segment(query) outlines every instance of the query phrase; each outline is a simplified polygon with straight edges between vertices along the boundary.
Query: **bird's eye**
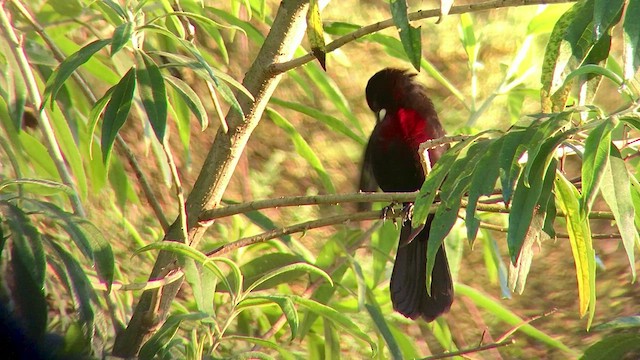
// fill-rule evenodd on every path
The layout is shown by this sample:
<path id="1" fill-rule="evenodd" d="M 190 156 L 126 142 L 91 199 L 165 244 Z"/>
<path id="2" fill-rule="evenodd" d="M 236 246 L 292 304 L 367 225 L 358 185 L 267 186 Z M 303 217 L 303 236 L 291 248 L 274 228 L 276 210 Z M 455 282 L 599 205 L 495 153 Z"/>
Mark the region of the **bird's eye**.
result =
<path id="1" fill-rule="evenodd" d="M 377 113 L 378 117 L 378 122 L 382 122 L 386 115 L 387 110 L 383 108 Z"/>

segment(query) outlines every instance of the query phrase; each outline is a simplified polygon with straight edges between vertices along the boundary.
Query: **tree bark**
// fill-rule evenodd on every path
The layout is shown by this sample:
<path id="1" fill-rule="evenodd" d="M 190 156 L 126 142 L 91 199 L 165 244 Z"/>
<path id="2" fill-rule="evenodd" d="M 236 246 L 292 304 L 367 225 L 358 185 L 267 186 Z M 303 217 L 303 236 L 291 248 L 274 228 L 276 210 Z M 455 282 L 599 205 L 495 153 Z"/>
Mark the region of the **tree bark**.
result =
<path id="1" fill-rule="evenodd" d="M 270 31 L 255 60 L 243 79 L 243 84 L 253 96 L 254 100 L 239 92 L 238 100 L 245 114 L 243 118 L 237 111 L 231 109 L 227 115 L 228 132 L 220 128 L 186 203 L 188 234 L 187 242 L 195 247 L 210 223 L 199 223 L 198 219 L 203 211 L 215 208 L 219 203 L 251 134 L 258 123 L 269 100 L 283 75 L 272 72 L 272 65 L 290 60 L 303 37 L 306 26 L 305 18 L 308 0 L 282 0 Z M 156 290 L 149 290 L 144 292 L 126 329 L 117 335 L 112 355 L 127 358 L 136 356 L 143 344 L 166 320 L 171 304 L 182 284 L 183 279 Z M 173 253 L 161 252 L 150 275 L 149 280 L 161 278 L 180 268 Z M 181 241 L 182 237 L 179 218 L 171 226 L 164 237 L 164 241 Z"/>

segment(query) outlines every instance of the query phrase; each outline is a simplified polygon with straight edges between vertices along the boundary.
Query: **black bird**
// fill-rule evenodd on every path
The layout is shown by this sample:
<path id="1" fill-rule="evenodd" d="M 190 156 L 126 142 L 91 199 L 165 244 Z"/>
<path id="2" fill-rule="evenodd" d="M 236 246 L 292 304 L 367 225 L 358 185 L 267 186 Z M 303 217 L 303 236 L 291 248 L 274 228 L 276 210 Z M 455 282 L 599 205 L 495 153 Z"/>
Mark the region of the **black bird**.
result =
<path id="1" fill-rule="evenodd" d="M 445 132 L 424 86 L 415 81 L 415 75 L 399 69 L 386 68 L 372 76 L 366 87 L 366 99 L 369 106 L 376 115 L 377 123 L 371 135 L 365 152 L 360 183 L 360 189 L 364 191 L 375 191 L 378 185 L 384 192 L 412 192 L 420 189 L 425 179 L 424 173 L 418 152 L 419 145 L 425 141 L 445 136 Z M 406 219 L 403 222 L 395 261 L 390 283 L 391 298 L 394 309 L 410 319 L 421 317 L 428 323 L 449 310 L 453 300 L 453 286 L 444 246 L 438 250 L 432 275 L 431 295 L 428 295 L 426 287 L 426 262 L 427 244 L 433 215 L 429 215 L 425 225 L 417 234 L 412 229 L 410 220 Z M 447 148 L 438 147 L 428 151 L 432 167 Z"/>

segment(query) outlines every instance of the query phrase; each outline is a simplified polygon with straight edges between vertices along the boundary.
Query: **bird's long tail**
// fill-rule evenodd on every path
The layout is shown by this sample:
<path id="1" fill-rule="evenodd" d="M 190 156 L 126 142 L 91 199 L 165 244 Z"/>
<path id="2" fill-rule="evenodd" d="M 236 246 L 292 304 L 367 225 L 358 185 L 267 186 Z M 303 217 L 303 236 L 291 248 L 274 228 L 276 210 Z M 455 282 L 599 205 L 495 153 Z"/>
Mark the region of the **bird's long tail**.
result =
<path id="1" fill-rule="evenodd" d="M 406 240 L 412 235 L 411 222 L 406 220 L 402 227 L 399 244 L 390 284 L 391 299 L 395 310 L 409 318 L 415 319 L 421 316 L 428 322 L 432 321 L 439 316 L 449 310 L 453 301 L 453 285 L 444 247 L 442 245 L 436 255 L 434 268 L 432 273 L 431 292 L 429 297 L 426 287 L 426 264 L 427 244 L 432 217 L 430 215 L 425 226 L 415 237 L 412 241 L 406 244 Z"/>

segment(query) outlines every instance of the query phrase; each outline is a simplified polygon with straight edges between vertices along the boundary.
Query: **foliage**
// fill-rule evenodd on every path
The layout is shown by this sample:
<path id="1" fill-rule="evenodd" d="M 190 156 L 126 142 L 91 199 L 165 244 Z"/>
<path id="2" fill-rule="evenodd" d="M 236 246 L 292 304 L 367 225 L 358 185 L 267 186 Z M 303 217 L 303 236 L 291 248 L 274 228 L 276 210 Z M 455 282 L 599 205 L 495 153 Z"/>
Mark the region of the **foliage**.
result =
<path id="1" fill-rule="evenodd" d="M 419 332 L 434 352 L 525 351 L 507 340 L 517 335 L 542 346 L 543 351 L 589 359 L 638 353 L 637 336 L 624 330 L 638 326 L 636 318 L 605 319 L 594 330 L 618 329 L 591 346 L 578 340 L 570 345 L 530 323 L 532 319 L 480 290 L 458 282 L 456 302 L 463 298 L 492 317 L 488 327 L 494 341 L 468 350 L 456 331 L 455 312 L 427 327 L 410 323 L 393 312 L 388 295 L 388 277 L 397 231 L 392 222 L 375 221 L 359 228 L 349 222 L 379 219 L 380 211 L 353 214 L 349 201 L 405 202 L 415 198 L 414 225 L 424 222 L 429 212 L 436 212 L 427 256 L 430 269 L 439 244 L 446 240 L 454 273 L 463 265 L 464 238 L 472 246 L 479 242 L 488 277 L 500 286 L 504 298 L 524 291 L 536 244 L 548 238 L 568 239 L 575 268 L 579 317 L 587 316 L 586 329 L 596 320 L 596 272 L 600 259 L 595 238 L 619 238 L 632 282 L 635 278 L 640 208 L 636 139 L 639 128 L 637 72 L 640 62 L 640 0 L 621 1 L 583 0 L 567 6 L 527 7 L 507 30 L 524 32 L 504 58 L 490 53 L 501 40 L 497 35 L 482 37 L 490 22 L 479 10 L 518 5 L 523 2 L 487 2 L 473 7 L 442 0 L 440 10 L 419 11 L 398 0 L 356 20 L 325 21 L 334 7 L 342 20 L 351 18 L 340 5 L 312 1 L 307 17 L 310 48 L 320 66 L 290 37 L 297 59 L 270 64 L 245 62 L 273 50 L 268 37 L 278 30 L 276 1 L 232 1 L 226 5 L 205 1 L 12 1 L 1 2 L 0 147 L 0 248 L 4 272 L 2 298 L 10 300 L 33 340 L 43 342 L 54 332 L 65 336 L 54 352 L 63 358 L 73 353 L 98 357 L 109 353 L 124 334 L 144 290 L 161 306 L 171 306 L 168 318 L 149 312 L 158 327 L 138 349 L 140 358 L 333 358 L 342 355 L 408 358 L 424 356 L 425 342 L 412 335 Z M 450 108 L 449 117 L 467 120 L 446 126 L 461 134 L 429 174 L 419 194 L 379 196 L 368 194 L 344 195 L 354 169 L 371 125 L 360 104 L 366 76 L 388 63 L 414 66 L 428 74 L 438 108 Z M 266 116 L 247 150 L 251 170 L 236 169 L 237 185 L 225 186 L 231 175 L 204 167 L 196 182 L 189 170 L 215 156 L 216 147 L 245 149 L 245 142 L 234 143 L 240 127 L 250 135 L 266 107 Z M 457 27 L 465 72 L 450 68 L 427 51 L 453 48 L 447 40 Z M 247 79 L 242 84 L 232 75 L 256 72 L 275 81 L 266 92 L 255 92 Z M 225 206 L 220 208 L 197 187 L 207 181 L 223 186 Z M 187 280 L 177 297 L 161 298 L 158 291 L 180 283 Z M 438 15 L 443 24 L 414 26 L 410 23 Z M 251 202 L 247 192 L 269 196 L 265 202 Z M 616 223 L 602 234 L 597 219 Z M 342 66 L 358 81 L 341 79 Z M 233 170 L 239 159 L 230 155 L 225 161 Z M 361 51 L 357 60 L 344 55 L 352 49 Z M 206 160 L 202 149 L 216 136 Z M 437 37 L 421 38 L 425 31 L 439 31 Z M 291 233 L 317 228 L 301 238 Z M 215 220 L 202 244 L 197 240 Z M 217 171 L 214 179 L 204 179 L 207 171 Z M 283 71 L 281 88 L 271 96 Z M 541 304 L 537 314 L 551 310 Z"/>

